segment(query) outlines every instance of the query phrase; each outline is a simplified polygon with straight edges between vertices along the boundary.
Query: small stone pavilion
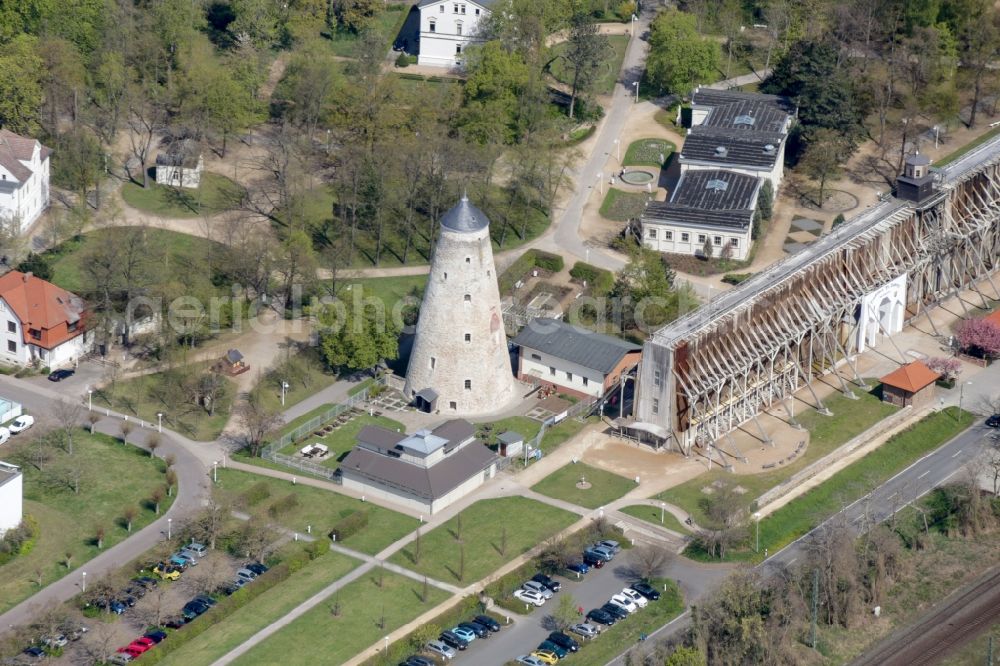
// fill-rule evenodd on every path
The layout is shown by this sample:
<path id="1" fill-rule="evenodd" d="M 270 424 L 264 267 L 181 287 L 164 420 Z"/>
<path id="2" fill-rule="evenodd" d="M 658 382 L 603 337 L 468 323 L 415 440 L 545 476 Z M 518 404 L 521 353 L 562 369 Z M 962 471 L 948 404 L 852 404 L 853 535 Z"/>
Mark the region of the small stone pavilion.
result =
<path id="1" fill-rule="evenodd" d="M 935 382 L 940 378 L 940 374 L 933 371 L 927 365 L 920 361 L 915 361 L 897 369 L 881 378 L 882 388 L 882 401 L 901 407 L 912 406 L 916 408 L 924 407 L 934 401 L 936 395 Z"/>

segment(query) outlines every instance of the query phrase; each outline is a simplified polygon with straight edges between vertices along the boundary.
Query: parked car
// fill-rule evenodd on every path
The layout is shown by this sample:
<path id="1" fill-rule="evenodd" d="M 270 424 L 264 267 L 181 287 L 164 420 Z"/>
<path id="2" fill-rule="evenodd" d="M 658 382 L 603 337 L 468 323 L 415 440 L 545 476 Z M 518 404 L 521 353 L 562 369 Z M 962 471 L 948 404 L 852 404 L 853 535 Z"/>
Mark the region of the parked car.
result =
<path id="1" fill-rule="evenodd" d="M 601 625 L 610 626 L 617 622 L 617 615 L 613 615 L 602 609 L 598 608 L 599 609 L 593 609 L 586 614 L 586 619 Z"/>
<path id="2" fill-rule="evenodd" d="M 182 610 L 182 614 L 188 621 L 192 620 L 206 612 L 209 608 L 209 606 L 199 601 L 192 600 L 185 605 Z"/>
<path id="3" fill-rule="evenodd" d="M 241 586 L 239 586 L 234 583 L 227 583 L 220 585 L 217 589 L 218 592 L 226 596 L 230 596 L 234 593 L 239 590 Z"/>
<path id="4" fill-rule="evenodd" d="M 184 626 L 187 622 L 186 618 L 182 616 L 177 616 L 167 620 L 164 624 L 165 627 L 173 629 L 178 629 Z"/>
<path id="5" fill-rule="evenodd" d="M 621 594 L 632 600 L 638 608 L 645 608 L 648 604 L 648 600 L 640 593 L 630 587 L 627 587 L 622 590 Z"/>
<path id="6" fill-rule="evenodd" d="M 158 581 L 151 577 L 147 576 L 143 576 L 136 579 L 135 578 L 135 582 L 148 590 L 149 589 L 156 588 L 158 585 Z"/>
<path id="7" fill-rule="evenodd" d="M 530 590 L 535 592 L 542 596 L 546 600 L 553 598 L 553 592 L 546 586 L 534 580 L 526 581 L 522 586 L 523 589 Z"/>
<path id="8" fill-rule="evenodd" d="M 589 550 L 583 552 L 583 562 L 590 567 L 597 569 L 602 568 L 605 563 L 605 559 L 594 553 Z"/>
<path id="9" fill-rule="evenodd" d="M 69 642 L 67 637 L 63 634 L 59 634 L 57 635 L 44 637 L 41 642 L 47 647 L 52 648 L 61 648 L 66 646 Z"/>
<path id="10" fill-rule="evenodd" d="M 476 615 L 474 619 L 475 622 L 488 628 L 492 632 L 498 632 L 503 627 L 498 621 L 491 617 L 486 615 Z"/>
<path id="11" fill-rule="evenodd" d="M 142 648 L 143 652 L 147 651 L 155 647 L 156 643 L 150 639 L 144 636 L 136 639 L 130 644 L 130 648 L 132 646 Z"/>
<path id="12" fill-rule="evenodd" d="M 128 607 L 131 608 L 135 606 L 138 600 L 133 596 L 127 595 L 122 597 L 120 601 Z"/>
<path id="13" fill-rule="evenodd" d="M 198 563 L 199 555 L 192 551 L 186 549 L 179 552 L 179 555 L 187 560 L 189 566 L 196 566 Z"/>
<path id="14" fill-rule="evenodd" d="M 184 551 L 190 551 L 194 553 L 199 557 L 203 557 L 207 554 L 207 550 L 206 546 L 200 543 L 192 541 L 183 548 Z"/>
<path id="15" fill-rule="evenodd" d="M 438 638 L 447 645 L 460 651 L 466 650 L 468 647 L 468 642 L 453 632 L 445 629 Z"/>
<path id="16" fill-rule="evenodd" d="M 146 650 L 136 646 L 129 645 L 124 647 L 118 648 L 117 652 L 121 654 L 125 654 L 129 656 L 133 659 L 137 658 L 143 654 Z"/>
<path id="17" fill-rule="evenodd" d="M 460 625 L 452 628 L 450 631 L 467 643 L 471 643 L 476 640 L 477 636 L 475 632 Z"/>
<path id="18" fill-rule="evenodd" d="M 7 427 L 12 434 L 17 434 L 30 428 L 35 423 L 35 418 L 30 415 L 22 415 L 13 420 Z"/>
<path id="19" fill-rule="evenodd" d="M 243 582 L 251 582 L 258 576 L 254 572 L 246 568 L 240 568 L 236 573 L 237 578 L 245 581 Z"/>
<path id="20" fill-rule="evenodd" d="M 400 666 L 435 666 L 435 662 L 430 658 L 419 655 L 411 655 L 403 662 L 401 662 Z"/>
<path id="21" fill-rule="evenodd" d="M 603 610 L 613 616 L 618 620 L 623 620 L 627 618 L 629 614 L 627 610 L 615 604 L 609 602 L 602 605 L 599 609 Z"/>
<path id="22" fill-rule="evenodd" d="M 553 632 L 549 635 L 548 640 L 557 645 L 570 652 L 577 652 L 579 648 L 579 643 L 571 637 L 562 632 Z"/>
<path id="23" fill-rule="evenodd" d="M 473 632 L 477 638 L 488 638 L 490 634 L 490 630 L 485 626 L 476 622 L 463 622 L 458 625 L 458 627 Z"/>
<path id="24" fill-rule="evenodd" d="M 116 653 L 110 657 L 109 662 L 117 666 L 123 666 L 130 663 L 134 659 L 131 655 L 124 653 Z"/>
<path id="25" fill-rule="evenodd" d="M 563 659 L 569 654 L 568 650 L 549 640 L 546 640 L 540 643 L 536 651 L 539 652 L 545 651 L 554 653 L 559 660 Z"/>
<path id="26" fill-rule="evenodd" d="M 150 639 L 155 645 L 161 642 L 167 638 L 167 633 L 160 630 L 157 630 L 146 633 L 143 638 Z"/>
<path id="27" fill-rule="evenodd" d="M 546 650 L 534 650 L 531 654 L 547 665 L 553 665 L 558 663 L 559 659 L 556 653 Z"/>
<path id="28" fill-rule="evenodd" d="M 649 600 L 654 601 L 658 600 L 660 597 L 660 592 L 645 582 L 637 582 L 630 587 Z"/>
<path id="29" fill-rule="evenodd" d="M 175 581 L 180 578 L 181 572 L 177 567 L 164 563 L 160 563 L 153 569 L 153 573 L 159 576 L 160 578 L 168 580 Z"/>
<path id="30" fill-rule="evenodd" d="M 209 607 L 213 606 L 217 603 L 216 600 L 206 595 L 197 595 L 192 601 L 197 601 L 203 603 Z"/>
<path id="31" fill-rule="evenodd" d="M 570 571 L 582 575 L 587 574 L 591 568 L 583 560 L 569 563 L 566 568 Z"/>
<path id="32" fill-rule="evenodd" d="M 601 547 L 606 549 L 610 551 L 616 555 L 621 549 L 620 543 L 614 540 L 603 540 L 594 545 L 597 547 Z"/>
<path id="33" fill-rule="evenodd" d="M 526 666 L 544 666 L 545 662 L 544 662 L 536 656 L 532 655 L 523 655 L 516 659 L 517 663 L 522 664 Z"/>
<path id="34" fill-rule="evenodd" d="M 994 428 L 1000 428 L 1000 414 L 994 414 L 986 419 L 985 424 L 986 426 Z"/>
<path id="35" fill-rule="evenodd" d="M 118 615 L 122 614 L 127 610 L 127 606 L 121 601 L 116 599 L 110 601 L 108 605 L 108 609 L 112 612 Z"/>
<path id="36" fill-rule="evenodd" d="M 174 553 L 169 557 L 168 562 L 173 565 L 182 569 L 186 569 L 187 567 L 196 565 L 197 563 L 193 558 L 189 558 L 180 553 Z"/>
<path id="37" fill-rule="evenodd" d="M 0 427 L 0 444 L 7 442 L 11 436 L 11 432 L 8 428 L 4 427 Z"/>
<path id="38" fill-rule="evenodd" d="M 624 594 L 619 593 L 614 595 L 610 598 L 609 603 L 613 604 L 622 608 L 629 614 L 635 613 L 640 609 L 632 598 Z"/>
<path id="39" fill-rule="evenodd" d="M 146 590 L 143 586 L 135 584 L 137 585 L 131 585 L 125 588 L 124 592 L 125 594 L 136 598 L 140 598 L 144 597 L 146 593 Z"/>
<path id="40" fill-rule="evenodd" d="M 22 653 L 28 657 L 36 659 L 43 659 L 46 655 L 43 649 L 37 646 L 32 646 L 25 649 Z"/>
<path id="41" fill-rule="evenodd" d="M 542 573 L 539 573 L 532 577 L 532 581 L 538 582 L 554 593 L 561 591 L 561 583 Z"/>
<path id="42" fill-rule="evenodd" d="M 59 382 L 72 376 L 76 373 L 71 369 L 59 369 L 52 372 L 48 375 L 48 380 L 52 382 Z"/>
<path id="43" fill-rule="evenodd" d="M 261 575 L 269 570 L 268 567 L 258 562 L 245 564 L 245 568 L 251 571 L 257 575 Z"/>
<path id="44" fill-rule="evenodd" d="M 434 655 L 439 656 L 447 660 L 454 658 L 457 652 L 451 647 L 442 641 L 438 640 L 432 640 L 426 644 L 425 649 Z"/>
<path id="45" fill-rule="evenodd" d="M 612 549 L 605 546 L 596 545 L 591 548 L 593 552 L 606 559 L 606 561 L 610 561 L 615 558 L 615 553 Z"/>
<path id="46" fill-rule="evenodd" d="M 569 630 L 576 634 L 586 638 L 594 638 L 600 634 L 600 627 L 589 623 L 579 623 L 571 626 Z"/>
<path id="47" fill-rule="evenodd" d="M 517 590 L 513 594 L 514 597 L 528 604 L 540 607 L 545 603 L 545 598 L 535 591 L 522 588 Z"/>

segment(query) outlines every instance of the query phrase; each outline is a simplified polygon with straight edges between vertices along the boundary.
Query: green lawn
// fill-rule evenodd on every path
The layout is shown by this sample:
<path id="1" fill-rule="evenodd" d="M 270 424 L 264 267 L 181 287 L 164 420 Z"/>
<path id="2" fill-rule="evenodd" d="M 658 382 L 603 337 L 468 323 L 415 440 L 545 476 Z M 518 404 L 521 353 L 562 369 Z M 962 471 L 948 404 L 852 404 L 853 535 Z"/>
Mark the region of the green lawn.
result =
<path id="1" fill-rule="evenodd" d="M 663 139 L 651 138 L 644 138 L 632 142 L 629 146 L 624 157 L 623 166 L 648 166 L 658 168 L 664 165 L 669 157 L 676 149 L 673 143 Z"/>
<path id="2" fill-rule="evenodd" d="M 661 509 L 654 506 L 644 505 L 633 505 L 618 509 L 623 513 L 630 515 L 650 523 L 654 525 L 658 525 L 682 534 L 687 534 L 691 531 L 685 526 L 674 515 L 668 511 L 661 511 Z"/>
<path id="3" fill-rule="evenodd" d="M 607 35 L 608 49 L 605 58 L 600 67 L 600 73 L 594 84 L 593 90 L 599 94 L 612 94 L 620 72 L 628 42 L 628 37 L 624 35 Z M 571 84 L 572 74 L 563 55 L 567 46 L 566 41 L 554 45 L 551 49 L 551 53 L 554 59 L 549 66 L 550 73 L 556 80 L 567 85 Z"/>
<path id="4" fill-rule="evenodd" d="M 356 293 L 360 290 L 362 299 L 373 298 L 380 300 L 385 305 L 386 313 L 401 312 L 403 307 L 410 304 L 419 306 L 421 296 L 427 280 L 427 274 L 411 276 L 398 276 L 378 278 L 352 278 L 344 279 L 339 290 L 339 298 L 349 305 L 353 302 Z"/>
<path id="5" fill-rule="evenodd" d="M 206 631 L 171 654 L 164 663 L 183 664 L 187 666 L 209 665 L 245 641 L 257 632 L 280 618 L 324 588 L 342 577 L 358 565 L 358 561 L 340 554 L 330 552 L 309 563 L 302 569 L 294 573 L 286 580 L 257 597 L 216 624 L 210 631 Z"/>
<path id="6" fill-rule="evenodd" d="M 239 203 L 243 193 L 241 186 L 225 176 L 205 171 L 199 188 L 178 188 L 159 185 L 151 178 L 148 188 L 130 181 L 125 183 L 122 188 L 122 197 L 129 206 L 154 216 L 174 218 L 193 218 L 214 214 L 235 208 Z"/>
<path id="7" fill-rule="evenodd" d="M 409 10 L 410 5 L 389 5 L 376 15 L 371 28 L 381 33 L 387 39 L 386 51 L 396 37 L 402 25 Z M 348 31 L 337 31 L 326 42 L 334 55 L 344 57 L 356 57 L 359 46 L 359 35 Z"/>
<path id="8" fill-rule="evenodd" d="M 997 136 L 1000 135 L 1000 126 L 991 129 L 970 142 L 957 149 L 934 163 L 934 167 L 943 167 L 957 160 L 969 152 Z"/>
<path id="9" fill-rule="evenodd" d="M 225 379 L 226 389 L 216 403 L 214 414 L 210 414 L 207 409 L 188 400 L 187 395 L 177 391 L 177 386 L 190 373 L 204 373 L 208 371 L 209 363 L 200 363 L 184 368 L 150 374 L 106 384 L 93 393 L 93 404 L 109 407 L 151 423 L 157 423 L 157 413 L 163 413 L 163 424 L 197 441 L 213 441 L 220 435 L 228 420 L 235 391 L 235 385 L 230 379 Z"/>
<path id="10" fill-rule="evenodd" d="M 137 511 L 132 527 L 134 533 L 156 518 L 153 508 L 147 501 L 155 489 L 165 487 L 164 462 L 133 446 L 125 446 L 111 437 L 90 434 L 81 430 L 74 433 L 74 451 L 72 456 L 57 447 L 45 447 L 48 459 L 40 470 L 32 464 L 33 434 L 20 435 L 4 445 L 3 459 L 8 462 L 23 465 L 24 513 L 34 518 L 38 526 L 37 541 L 32 549 L 0 567 L 0 612 L 4 612 L 38 591 L 38 577 L 44 586 L 65 575 L 69 569 L 77 569 L 101 552 L 96 546 L 95 531 L 98 526 L 105 529 L 104 550 L 129 536 L 121 514 L 126 507 L 135 507 Z M 74 493 L 70 485 L 75 474 L 79 474 L 79 493 Z M 160 505 L 161 512 L 169 508 L 172 498 L 165 498 Z M 71 553 L 70 568 L 66 566 L 66 553 Z"/>
<path id="11" fill-rule="evenodd" d="M 425 600 L 422 583 L 389 571 L 380 572 L 376 570 L 365 574 L 252 649 L 233 663 L 239 665 L 279 664 L 284 663 L 309 664 L 342 664 L 396 629 L 448 599 L 449 593 L 428 585 Z M 332 611 L 338 603 L 341 608 L 336 616 Z"/>
<path id="12" fill-rule="evenodd" d="M 327 369 L 316 348 L 305 348 L 291 356 L 289 360 L 268 369 L 254 389 L 266 408 L 278 411 L 283 411 L 333 384 L 338 379 L 337 374 Z M 282 382 L 288 384 L 283 405 L 281 386 Z"/>
<path id="13" fill-rule="evenodd" d="M 318 537 L 325 537 L 335 524 L 347 516 L 358 511 L 366 511 L 368 515 L 368 526 L 342 542 L 344 546 L 369 554 L 375 554 L 416 528 L 419 523 L 417 519 L 368 503 L 330 491 L 300 484 L 293 485 L 287 481 L 229 469 L 221 469 L 217 471 L 219 476 L 218 493 L 224 499 L 230 499 L 241 505 L 241 496 L 252 486 L 259 484 L 266 485 L 269 491 L 268 497 L 254 505 L 243 507 L 248 512 L 266 512 L 271 505 L 290 495 L 295 495 L 298 500 L 297 506 L 275 518 L 275 522 L 288 529 L 305 533 L 308 526 L 312 525 L 312 533 Z"/>
<path id="14" fill-rule="evenodd" d="M 355 445 L 358 432 L 366 425 L 380 426 L 392 430 L 398 430 L 405 433 L 406 429 L 403 424 L 384 416 L 370 416 L 366 414 L 355 414 L 347 423 L 324 436 L 311 435 L 299 442 L 290 444 L 279 451 L 286 455 L 293 455 L 304 446 L 302 442 L 313 443 L 321 443 L 329 447 L 330 453 L 320 464 L 333 468 L 339 467 L 339 457 L 351 450 Z"/>
<path id="15" fill-rule="evenodd" d="M 651 195 L 646 192 L 629 192 L 609 187 L 599 211 L 602 217 L 614 221 L 626 221 L 637 218 L 642 214 Z"/>
<path id="16" fill-rule="evenodd" d="M 298 428 L 315 418 L 321 417 L 336 406 L 332 403 L 328 403 L 319 406 L 312 410 L 290 421 L 283 426 L 280 432 L 274 439 L 277 440 L 284 436 L 292 433 Z"/>
<path id="17" fill-rule="evenodd" d="M 411 542 L 391 557 L 390 561 L 445 582 L 470 583 L 481 579 L 515 557 L 524 553 L 573 523 L 578 517 L 569 512 L 521 497 L 510 497 L 476 502 L 442 525 L 420 536 L 419 558 L 415 543 Z M 461 570 L 461 547 L 464 543 L 465 569 Z"/>
<path id="18" fill-rule="evenodd" d="M 776 470 L 758 474 L 734 474 L 720 470 L 713 470 L 664 492 L 654 497 L 680 507 L 692 516 L 696 523 L 707 524 L 702 502 L 708 496 L 701 490 L 718 481 L 740 485 L 748 491 L 744 494 L 748 508 L 762 493 L 784 481 L 807 465 L 824 456 L 896 411 L 895 407 L 883 402 L 873 394 L 855 388 L 856 400 L 850 400 L 838 392 L 823 401 L 832 412 L 833 416 L 825 416 L 811 409 L 796 415 L 797 420 L 810 432 L 809 444 L 799 459 Z"/>
<path id="19" fill-rule="evenodd" d="M 625 494 L 635 486 L 634 481 L 598 468 L 592 467 L 583 463 L 571 463 L 560 468 L 532 487 L 532 490 L 547 496 L 563 500 L 581 506 L 593 509 L 603 506 Z M 576 484 L 583 479 L 592 486 L 587 489 L 579 489 Z"/>
<path id="20" fill-rule="evenodd" d="M 526 442 L 532 439 L 536 436 L 542 425 L 540 421 L 524 416 L 513 416 L 504 418 L 496 421 L 488 422 L 492 427 L 492 433 L 486 444 L 495 443 L 495 437 L 508 430 L 514 431 L 524 436 Z M 560 445 L 580 432 L 587 423 L 573 418 L 568 418 L 547 429 L 541 443 L 540 447 L 544 454 L 548 454 Z"/>
<path id="21" fill-rule="evenodd" d="M 395 73 L 389 75 L 396 77 L 396 83 L 401 93 L 407 96 L 416 96 L 429 90 L 437 94 L 445 95 L 461 90 L 461 87 L 455 88 L 456 84 L 460 85 L 464 83 L 461 79 L 438 77 L 429 77 L 407 74 L 405 69 L 397 69 Z"/>

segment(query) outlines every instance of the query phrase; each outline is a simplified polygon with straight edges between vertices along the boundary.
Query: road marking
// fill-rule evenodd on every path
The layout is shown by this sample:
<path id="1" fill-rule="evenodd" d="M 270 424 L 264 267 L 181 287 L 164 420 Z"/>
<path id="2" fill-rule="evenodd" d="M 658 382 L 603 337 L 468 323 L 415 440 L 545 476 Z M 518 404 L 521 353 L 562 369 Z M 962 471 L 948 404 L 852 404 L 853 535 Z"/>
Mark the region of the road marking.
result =
<path id="1" fill-rule="evenodd" d="M 954 453 L 954 454 L 950 457 L 954 459 L 955 458 L 962 453 L 962 449 L 960 449 Z"/>
<path id="2" fill-rule="evenodd" d="M 794 558 L 788 562 L 788 566 L 790 566 L 796 562 L 798 558 Z"/>
<path id="3" fill-rule="evenodd" d="M 930 472 L 930 470 L 927 470 L 916 478 L 921 479 L 928 475 Z"/>
<path id="4" fill-rule="evenodd" d="M 852 522 L 852 523 L 856 524 L 863 520 L 864 516 L 865 515 L 859 515 L 859 516 L 855 518 Z"/>

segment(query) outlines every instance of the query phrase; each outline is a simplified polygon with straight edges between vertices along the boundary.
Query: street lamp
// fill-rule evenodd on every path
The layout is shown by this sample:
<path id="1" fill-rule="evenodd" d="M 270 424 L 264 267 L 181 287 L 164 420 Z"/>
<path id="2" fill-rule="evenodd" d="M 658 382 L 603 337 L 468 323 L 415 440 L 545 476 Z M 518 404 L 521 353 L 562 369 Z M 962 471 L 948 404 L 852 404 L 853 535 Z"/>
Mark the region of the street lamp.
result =
<path id="1" fill-rule="evenodd" d="M 387 655 L 388 650 L 389 638 L 390 637 L 386 636 L 384 638 L 385 644 L 384 651 Z"/>
<path id="2" fill-rule="evenodd" d="M 603 172 L 601 172 L 597 174 L 597 179 L 599 186 L 600 193 L 603 197 Z"/>
<path id="3" fill-rule="evenodd" d="M 87 574 L 84 570 L 82 573 L 81 571 L 82 581 L 81 585 L 82 589 L 82 592 L 86 592 L 86 578 Z"/>
<path id="4" fill-rule="evenodd" d="M 172 520 L 173 519 L 169 518 L 167 519 L 168 525 L 168 532 L 167 537 L 169 541 L 172 537 Z"/>
<path id="5" fill-rule="evenodd" d="M 760 553 L 759 527 L 761 518 L 760 512 L 755 512 L 753 515 L 755 519 L 756 523 L 756 543 L 755 552 Z"/>
<path id="6" fill-rule="evenodd" d="M 639 103 L 639 88 L 640 82 L 636 81 L 632 83 L 635 88 L 635 103 Z"/>
<path id="7" fill-rule="evenodd" d="M 218 461 L 213 461 L 213 482 L 216 483 L 218 482 L 217 475 L 217 471 Z"/>
<path id="8" fill-rule="evenodd" d="M 959 410 L 958 420 L 961 424 L 963 417 L 962 406 L 964 395 L 964 389 L 965 385 L 971 385 L 973 381 L 969 380 L 970 381 L 963 382 L 960 386 L 960 393 L 958 406 Z"/>
<path id="9" fill-rule="evenodd" d="M 635 34 L 635 22 L 637 19 L 636 13 L 635 15 L 634 12 L 631 16 L 631 30 L 633 37 Z"/>
<path id="10" fill-rule="evenodd" d="M 661 525 L 664 524 L 665 514 L 665 503 L 661 501 Z"/>
<path id="11" fill-rule="evenodd" d="M 617 137 L 616 139 L 612 140 L 616 147 L 616 157 L 618 162 L 622 161 L 621 160 L 620 151 L 620 141 Z"/>
<path id="12" fill-rule="evenodd" d="M 88 396 L 88 411 L 92 411 L 92 398 L 93 390 L 88 388 L 87 390 Z"/>
<path id="13" fill-rule="evenodd" d="M 285 404 L 285 394 L 290 385 L 286 382 L 282 380 L 281 385 L 282 392 L 281 393 L 281 403 L 283 407 Z"/>
<path id="14" fill-rule="evenodd" d="M 157 413 L 158 421 L 158 432 L 162 433 L 162 419 L 163 415 L 162 411 Z"/>

